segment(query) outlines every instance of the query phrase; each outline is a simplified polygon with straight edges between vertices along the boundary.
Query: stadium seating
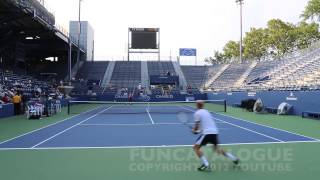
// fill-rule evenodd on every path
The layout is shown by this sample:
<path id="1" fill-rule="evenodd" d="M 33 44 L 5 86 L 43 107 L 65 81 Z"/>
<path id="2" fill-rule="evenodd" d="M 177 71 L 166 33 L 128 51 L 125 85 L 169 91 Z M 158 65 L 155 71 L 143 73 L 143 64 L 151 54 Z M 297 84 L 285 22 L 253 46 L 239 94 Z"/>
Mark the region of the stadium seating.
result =
<path id="1" fill-rule="evenodd" d="M 2 77 L 1 84 L 4 85 L 6 89 L 16 89 L 18 86 L 20 90 L 27 93 L 32 93 L 30 92 L 38 88 L 45 90 L 49 89 L 50 87 L 47 83 L 47 82 L 37 80 L 30 76 L 24 75 L 19 75 L 12 72 L 14 71 L 2 71 L 1 75 Z"/>
<path id="2" fill-rule="evenodd" d="M 192 88 L 196 88 L 200 89 L 203 88 L 207 81 L 208 81 L 218 72 L 221 67 L 221 65 L 216 65 L 212 66 L 181 66 L 181 68 L 187 81 L 189 87 L 190 85 L 191 87 Z"/>
<path id="3" fill-rule="evenodd" d="M 191 94 L 201 93 L 200 90 L 227 91 L 273 90 L 320 90 L 320 50 L 316 48 L 292 53 L 280 59 L 248 62 L 237 64 L 237 63 L 206 66 L 181 66 L 182 74 L 187 82 L 187 92 Z M 79 94 L 87 94 L 89 89 L 98 94 L 115 94 L 122 88 L 128 88 L 130 91 L 136 88 L 142 81 L 142 63 L 139 61 L 116 61 L 110 82 L 109 87 L 101 87 L 99 83 L 107 71 L 108 61 L 102 62 L 86 62 L 78 73 L 77 78 L 81 78 L 92 81 L 84 81 L 88 84 L 88 82 L 98 82 L 88 86 L 84 86 L 83 82 L 74 85 Z M 145 67 L 148 71 L 145 75 L 167 75 L 168 71 L 172 75 L 176 75 L 174 64 L 170 61 L 148 61 Z M 157 88 L 153 88 L 150 93 L 157 94 L 163 94 L 165 90 Z M 170 94 L 176 94 L 180 93 L 180 89 L 171 89 Z"/>
<path id="4" fill-rule="evenodd" d="M 151 61 L 147 63 L 148 65 L 148 69 L 149 75 L 167 75 L 167 74 L 169 71 L 171 75 L 176 75 L 174 67 L 171 61 Z"/>
<path id="5" fill-rule="evenodd" d="M 253 69 L 249 75 L 246 80 L 247 83 L 255 83 L 260 80 L 260 76 L 267 73 L 270 70 L 276 66 L 279 62 L 275 61 L 264 61 L 266 62 L 261 62 L 257 64 L 255 68 Z M 263 79 L 262 77 L 261 79 Z"/>
<path id="6" fill-rule="evenodd" d="M 294 54 L 290 57 L 284 58 L 280 60 L 274 61 L 260 62 L 248 77 L 245 85 L 246 89 L 264 89 L 287 90 L 285 89 L 299 90 L 304 87 L 308 87 L 315 86 L 316 89 L 319 84 L 318 79 L 319 66 L 320 52 L 319 50 L 315 50 L 305 53 L 298 53 Z"/>
<path id="7" fill-rule="evenodd" d="M 249 67 L 250 65 L 247 63 L 243 63 L 241 64 L 231 64 L 215 81 L 211 83 L 210 88 L 214 90 L 231 90 L 235 85 L 237 81 L 238 81 L 242 74 L 244 74 Z"/>
<path id="8" fill-rule="evenodd" d="M 110 84 L 111 83 L 114 86 L 118 88 L 134 88 L 138 86 L 141 81 L 141 62 L 135 61 L 120 61 L 116 62 L 111 80 Z"/>
<path id="9" fill-rule="evenodd" d="M 95 62 L 86 62 L 80 69 L 76 77 L 77 79 L 92 80 L 96 80 L 100 81 L 102 80 L 109 63 L 108 61 L 97 61 Z"/>
<path id="10" fill-rule="evenodd" d="M 2 97 L 6 93 L 10 99 L 14 94 L 14 92 L 19 92 L 24 96 L 23 101 L 27 102 L 28 101 L 33 98 L 34 98 L 35 94 L 41 94 L 47 96 L 58 97 L 62 98 L 62 94 L 61 94 L 57 91 L 56 84 L 52 84 L 47 82 L 38 80 L 30 76 L 24 75 L 15 74 L 13 71 L 9 70 L 4 70 L 0 69 L 0 93 Z"/>

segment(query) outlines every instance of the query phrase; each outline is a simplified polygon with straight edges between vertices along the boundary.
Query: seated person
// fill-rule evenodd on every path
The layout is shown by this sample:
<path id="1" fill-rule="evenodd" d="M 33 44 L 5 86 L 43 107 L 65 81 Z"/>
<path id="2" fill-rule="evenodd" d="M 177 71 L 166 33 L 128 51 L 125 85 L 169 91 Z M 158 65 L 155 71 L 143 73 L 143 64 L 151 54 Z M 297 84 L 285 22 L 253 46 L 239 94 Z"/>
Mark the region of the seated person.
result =
<path id="1" fill-rule="evenodd" d="M 10 99 L 6 93 L 2 98 L 1 101 L 5 104 L 10 103 Z"/>

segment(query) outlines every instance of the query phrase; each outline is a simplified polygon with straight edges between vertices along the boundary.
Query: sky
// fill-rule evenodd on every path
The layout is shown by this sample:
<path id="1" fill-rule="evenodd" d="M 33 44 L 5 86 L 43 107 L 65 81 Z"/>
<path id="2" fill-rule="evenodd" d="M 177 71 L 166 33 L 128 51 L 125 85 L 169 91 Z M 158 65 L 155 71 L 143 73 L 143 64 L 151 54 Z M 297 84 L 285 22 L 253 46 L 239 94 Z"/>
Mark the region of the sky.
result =
<path id="1" fill-rule="evenodd" d="M 203 58 L 213 55 L 214 50 L 222 50 L 223 46 L 230 40 L 234 40 L 238 41 L 240 38 L 240 24 L 239 7 L 234 0 L 132 0 L 82 0 L 82 6 L 81 19 L 89 22 L 93 28 L 95 33 L 95 60 L 121 60 L 126 57 L 127 47 L 127 35 L 128 27 L 159 27 L 161 32 L 160 47 L 162 59 L 169 59 L 170 54 L 173 60 L 178 56 L 179 48 L 196 48 L 198 55 L 198 64 L 203 64 Z M 249 31 L 251 27 L 265 27 L 269 19 L 276 18 L 293 23 L 297 23 L 301 20 L 300 15 L 307 4 L 308 0 L 244 0 L 243 11 L 243 32 Z M 56 23 L 68 30 L 69 20 L 78 20 L 78 0 L 45 0 L 45 3 L 51 12 L 54 12 L 56 19 Z M 195 64 L 195 58 L 181 58 L 182 64 Z"/>

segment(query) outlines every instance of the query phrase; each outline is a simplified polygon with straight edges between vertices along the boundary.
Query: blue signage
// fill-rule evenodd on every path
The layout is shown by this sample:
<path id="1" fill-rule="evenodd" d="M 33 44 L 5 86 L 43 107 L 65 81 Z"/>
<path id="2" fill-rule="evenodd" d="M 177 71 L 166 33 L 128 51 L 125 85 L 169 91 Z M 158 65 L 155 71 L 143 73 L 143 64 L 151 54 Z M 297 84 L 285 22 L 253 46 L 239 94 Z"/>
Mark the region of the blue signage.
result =
<path id="1" fill-rule="evenodd" d="M 197 50 L 193 48 L 181 48 L 180 51 L 180 56 L 197 56 Z"/>
<path id="2" fill-rule="evenodd" d="M 178 85 L 179 83 L 179 76 L 163 76 L 151 75 L 150 78 L 150 83 L 151 85 L 166 84 L 174 84 Z"/>

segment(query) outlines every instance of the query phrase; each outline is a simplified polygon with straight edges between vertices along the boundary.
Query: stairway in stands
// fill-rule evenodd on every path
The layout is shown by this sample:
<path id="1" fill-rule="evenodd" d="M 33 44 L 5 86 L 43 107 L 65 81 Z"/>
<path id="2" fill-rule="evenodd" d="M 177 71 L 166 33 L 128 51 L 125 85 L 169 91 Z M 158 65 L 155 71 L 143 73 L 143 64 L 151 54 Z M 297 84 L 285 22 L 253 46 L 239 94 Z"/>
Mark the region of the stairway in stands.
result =
<path id="1" fill-rule="evenodd" d="M 219 78 L 226 69 L 229 69 L 227 68 L 231 65 L 228 64 L 226 64 L 222 66 L 216 74 L 205 83 L 205 88 L 209 88 L 212 84 L 214 82 Z"/>
<path id="2" fill-rule="evenodd" d="M 114 69 L 115 65 L 116 62 L 114 61 L 110 61 L 108 66 L 103 77 L 103 79 L 101 85 L 103 87 L 105 87 L 110 84 L 110 83 Z"/>
<path id="3" fill-rule="evenodd" d="M 177 61 L 171 63 L 173 63 L 174 70 L 175 68 L 175 72 L 179 77 L 179 81 L 180 85 L 184 91 L 185 90 L 187 89 L 187 82 L 183 72 L 182 71 L 181 67 Z"/>
<path id="4" fill-rule="evenodd" d="M 141 86 L 147 88 L 147 92 L 149 89 L 150 80 L 149 78 L 148 65 L 146 61 L 142 61 L 141 64 Z"/>
<path id="5" fill-rule="evenodd" d="M 79 72 L 82 68 L 82 66 L 87 62 L 83 61 L 80 61 L 76 63 L 72 68 L 71 73 L 71 77 L 76 77 L 78 73 L 78 70 Z M 67 74 L 66 78 L 65 76 L 65 81 L 69 81 L 69 74 Z"/>
<path id="6" fill-rule="evenodd" d="M 243 87 L 245 84 L 245 82 L 247 78 L 252 71 L 257 65 L 258 64 L 257 61 L 253 61 L 246 71 L 242 74 L 238 81 L 235 83 L 234 87 L 237 88 Z"/>

